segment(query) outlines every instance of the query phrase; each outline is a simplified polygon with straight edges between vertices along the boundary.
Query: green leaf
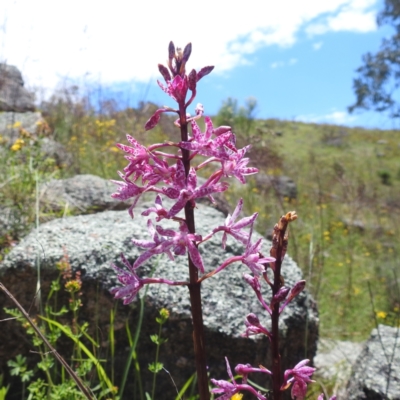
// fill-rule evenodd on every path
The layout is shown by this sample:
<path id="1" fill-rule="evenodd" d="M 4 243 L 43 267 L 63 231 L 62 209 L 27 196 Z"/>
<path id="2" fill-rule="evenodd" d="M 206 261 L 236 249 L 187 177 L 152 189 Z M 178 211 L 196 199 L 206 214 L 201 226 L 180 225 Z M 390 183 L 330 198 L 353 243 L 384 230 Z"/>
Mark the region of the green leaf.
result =
<path id="1" fill-rule="evenodd" d="M 185 393 L 193 382 L 196 376 L 196 373 L 195 373 L 187 380 L 175 399 L 176 400 L 181 400 Z"/>
<path id="2" fill-rule="evenodd" d="M 56 292 L 60 290 L 61 287 L 59 281 L 56 280 L 51 282 L 51 290 Z"/>
<path id="3" fill-rule="evenodd" d="M 4 307 L 3 310 L 8 314 L 14 317 L 19 318 L 23 318 L 23 316 L 22 314 L 17 308 L 13 309 Z"/>
<path id="4" fill-rule="evenodd" d="M 154 362 L 148 365 L 150 366 L 148 367 L 150 371 L 154 373 L 158 373 L 163 367 L 163 364 L 159 362 Z"/>
<path id="5" fill-rule="evenodd" d="M 8 391 L 9 387 L 9 385 L 6 387 L 4 387 L 4 386 L 0 388 L 0 400 L 4 400 L 6 399 L 6 395 Z"/>
<path id="6" fill-rule="evenodd" d="M 38 347 L 42 345 L 43 344 L 43 340 L 39 337 L 35 336 L 32 339 L 33 345 L 36 347 Z"/>
<path id="7" fill-rule="evenodd" d="M 11 367 L 10 374 L 13 376 L 18 376 L 25 372 L 27 369 L 26 362 L 26 358 L 19 354 L 19 355 L 16 356 L 15 361 L 10 359 L 7 363 L 8 366 Z"/>
<path id="8" fill-rule="evenodd" d="M 89 373 L 91 370 L 93 366 L 93 362 L 90 360 L 83 360 L 78 364 L 78 368 L 76 372 L 77 372 L 78 376 L 82 377 Z"/>
<path id="9" fill-rule="evenodd" d="M 54 365 L 54 361 L 53 359 L 49 357 L 45 357 L 42 361 L 37 363 L 37 366 L 44 371 L 46 371 L 50 370 L 53 366 Z"/>
<path id="10" fill-rule="evenodd" d="M 47 397 L 46 393 L 47 389 L 47 385 L 42 379 L 38 379 L 37 381 L 31 383 L 28 387 L 30 394 L 28 398 L 28 400 L 45 400 Z"/>
<path id="11" fill-rule="evenodd" d="M 47 335 L 47 338 L 52 345 L 54 346 L 61 335 L 61 331 L 57 330 L 59 329 L 54 329 L 52 332 Z"/>
<path id="12" fill-rule="evenodd" d="M 65 306 L 61 306 L 63 307 L 57 312 L 54 311 L 50 311 L 50 314 L 53 316 L 61 316 L 69 312 L 69 311 Z"/>
<path id="13" fill-rule="evenodd" d="M 21 381 L 23 382 L 27 382 L 31 380 L 31 379 L 34 375 L 34 371 L 32 370 L 28 370 L 22 373 L 21 374 Z"/>
<path id="14" fill-rule="evenodd" d="M 152 342 L 156 344 L 160 344 L 160 340 L 158 335 L 156 334 L 152 334 L 154 335 L 150 335 L 150 338 Z"/>

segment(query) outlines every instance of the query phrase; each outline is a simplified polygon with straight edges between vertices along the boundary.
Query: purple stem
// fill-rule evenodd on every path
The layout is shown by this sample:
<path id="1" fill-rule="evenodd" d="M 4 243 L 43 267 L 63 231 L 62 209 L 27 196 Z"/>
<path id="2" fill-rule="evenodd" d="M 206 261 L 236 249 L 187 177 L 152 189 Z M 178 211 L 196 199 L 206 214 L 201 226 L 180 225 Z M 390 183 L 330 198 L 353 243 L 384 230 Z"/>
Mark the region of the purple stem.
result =
<path id="1" fill-rule="evenodd" d="M 209 386 L 207 372 L 207 368 L 205 342 L 201 294 L 201 283 L 198 279 L 198 270 L 188 254 L 189 276 L 190 283 L 188 284 L 190 295 L 191 309 L 193 325 L 193 336 L 195 359 L 200 400 L 210 400 Z M 188 125 L 186 115 L 186 106 L 183 104 L 179 104 L 179 109 L 181 136 L 181 141 L 188 141 Z M 195 234 L 195 226 L 194 211 L 192 203 L 190 201 L 185 204 L 185 215 L 186 223 L 190 233 Z M 190 165 L 190 151 L 181 148 L 182 154 L 182 160 L 185 170 L 186 177 L 188 176 Z"/>

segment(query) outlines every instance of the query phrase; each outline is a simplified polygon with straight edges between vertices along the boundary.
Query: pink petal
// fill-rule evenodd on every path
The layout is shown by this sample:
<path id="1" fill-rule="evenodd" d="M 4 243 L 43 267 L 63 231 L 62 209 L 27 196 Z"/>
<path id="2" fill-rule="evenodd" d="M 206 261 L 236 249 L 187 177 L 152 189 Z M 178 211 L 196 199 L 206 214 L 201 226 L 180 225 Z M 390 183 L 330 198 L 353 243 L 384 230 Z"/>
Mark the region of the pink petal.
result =
<path id="1" fill-rule="evenodd" d="M 232 215 L 231 220 L 234 222 L 240 213 L 243 207 L 243 200 L 241 197 L 238 202 L 236 207 Z"/>
<path id="2" fill-rule="evenodd" d="M 193 262 L 195 266 L 199 269 L 201 273 L 204 273 L 204 267 L 203 263 L 202 258 L 196 246 L 190 241 L 187 242 L 188 251 Z"/>

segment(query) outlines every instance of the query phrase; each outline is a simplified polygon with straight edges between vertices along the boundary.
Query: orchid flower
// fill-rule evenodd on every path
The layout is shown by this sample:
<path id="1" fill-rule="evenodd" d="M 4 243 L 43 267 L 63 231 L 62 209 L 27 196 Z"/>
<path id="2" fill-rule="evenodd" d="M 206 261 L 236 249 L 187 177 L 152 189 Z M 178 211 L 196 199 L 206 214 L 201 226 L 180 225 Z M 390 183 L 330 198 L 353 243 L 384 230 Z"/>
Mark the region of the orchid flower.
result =
<path id="1" fill-rule="evenodd" d="M 307 388 L 307 383 L 314 382 L 310 378 L 314 372 L 315 368 L 307 366 L 310 360 L 306 359 L 297 364 L 293 369 L 286 370 L 284 374 L 284 382 L 282 385 L 281 390 L 285 390 L 292 385 L 291 395 L 293 399 L 299 400 L 303 400 L 306 394 Z"/>
<path id="2" fill-rule="evenodd" d="M 210 393 L 222 394 L 221 396 L 216 398 L 215 400 L 229 400 L 237 393 L 241 391 L 247 391 L 251 393 L 256 396 L 258 400 L 266 400 L 266 397 L 259 393 L 251 386 L 246 383 L 238 384 L 235 380 L 233 375 L 227 358 L 225 357 L 228 375 L 229 375 L 230 381 L 219 380 L 211 379 L 211 381 L 217 388 L 212 389 Z"/>
<path id="3" fill-rule="evenodd" d="M 169 212 L 167 217 L 171 218 L 178 214 L 185 206 L 187 202 L 192 202 L 197 198 L 209 196 L 214 193 L 225 191 L 228 187 L 228 184 L 224 182 L 218 183 L 207 182 L 201 186 L 197 188 L 197 178 L 195 169 L 191 168 L 186 179 L 184 167 L 182 162 L 178 161 L 174 182 L 172 187 L 165 187 L 162 189 L 164 194 L 171 199 L 176 199 L 176 202 Z"/>
<path id="4" fill-rule="evenodd" d="M 256 212 L 252 216 L 243 218 L 237 222 L 235 222 L 241 211 L 243 207 L 243 199 L 240 199 L 232 215 L 228 214 L 224 226 L 220 226 L 214 229 L 212 233 L 215 234 L 216 232 L 223 231 L 224 233 L 222 239 L 222 248 L 225 249 L 226 247 L 227 235 L 229 234 L 242 243 L 247 244 L 249 237 L 249 233 L 248 233 L 242 229 L 250 225 L 252 227 L 258 215 Z"/>
<path id="5" fill-rule="evenodd" d="M 241 149 L 236 152 L 232 152 L 229 156 L 228 160 L 222 160 L 222 171 L 224 176 L 229 177 L 232 175 L 238 179 L 242 184 L 246 183 L 244 176 L 247 175 L 251 175 L 257 173 L 258 169 L 254 167 L 246 167 L 250 159 L 243 157 L 246 152 L 251 146 L 249 145 Z"/>

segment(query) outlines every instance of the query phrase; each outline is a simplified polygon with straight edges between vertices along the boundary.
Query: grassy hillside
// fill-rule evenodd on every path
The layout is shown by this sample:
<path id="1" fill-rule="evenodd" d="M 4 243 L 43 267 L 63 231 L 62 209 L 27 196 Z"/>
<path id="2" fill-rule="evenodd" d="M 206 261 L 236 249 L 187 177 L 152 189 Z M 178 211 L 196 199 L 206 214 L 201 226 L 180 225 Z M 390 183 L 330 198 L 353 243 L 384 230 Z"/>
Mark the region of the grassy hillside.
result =
<path id="1" fill-rule="evenodd" d="M 270 120 L 257 122 L 261 143 L 279 156 L 277 166 L 269 165 L 266 173 L 287 175 L 296 182 L 298 189 L 297 200 L 281 199 L 270 195 L 267 199 L 254 188 L 248 199 L 249 209 L 259 209 L 262 216 L 259 228 L 263 233 L 284 210 L 295 209 L 300 218 L 291 227 L 291 238 L 289 252 L 303 269 L 308 285 L 318 302 L 321 320 L 321 335 L 359 340 L 366 337 L 375 323 L 375 317 L 381 323 L 392 324 L 398 322 L 400 301 L 398 278 L 400 274 L 399 256 L 400 190 L 400 134 L 395 131 L 352 129 L 335 126 L 297 123 Z M 264 170 L 262 162 L 259 167 Z"/>
<path id="2" fill-rule="evenodd" d="M 389 324 L 398 323 L 400 300 L 398 281 L 400 274 L 399 258 L 400 248 L 400 133 L 396 131 L 369 130 L 274 120 L 244 119 L 234 127 L 241 147 L 249 142 L 253 145 L 250 155 L 253 164 L 270 176 L 287 175 L 297 184 L 298 198 L 283 198 L 272 190 L 266 192 L 251 179 L 246 187 L 233 186 L 225 196 L 233 206 L 239 197 L 244 197 L 248 213 L 258 211 L 260 216 L 257 229 L 261 232 L 269 231 L 280 215 L 287 211 L 295 209 L 300 217 L 291 227 L 288 253 L 298 262 L 308 282 L 308 287 L 318 302 L 321 320 L 321 336 L 356 340 L 364 339 L 377 322 Z M 143 103 L 140 108 L 115 111 L 112 103 L 104 103 L 101 114 L 87 107 L 84 101 L 59 94 L 41 107 L 48 124 L 50 135 L 65 146 L 73 156 L 71 166 L 57 165 L 52 159 L 43 159 L 38 144 L 42 139 L 27 138 L 18 146 L 0 140 L 3 160 L 0 167 L 0 203 L 14 211 L 16 223 L 6 232 L 1 232 L 0 245 L 2 255 L 34 225 L 37 209 L 41 222 L 49 218 L 48 211 L 35 204 L 37 184 L 53 177 L 66 177 L 81 173 L 91 173 L 107 178 L 119 179 L 116 172 L 125 166 L 123 154 L 112 145 L 116 142 L 126 143 L 125 134 L 130 134 L 144 144 L 177 139 L 178 130 L 172 125 L 173 118 L 164 115 L 160 125 L 152 131 L 145 133 L 142 126 L 157 106 Z M 215 119 L 221 122 L 221 114 Z"/>

